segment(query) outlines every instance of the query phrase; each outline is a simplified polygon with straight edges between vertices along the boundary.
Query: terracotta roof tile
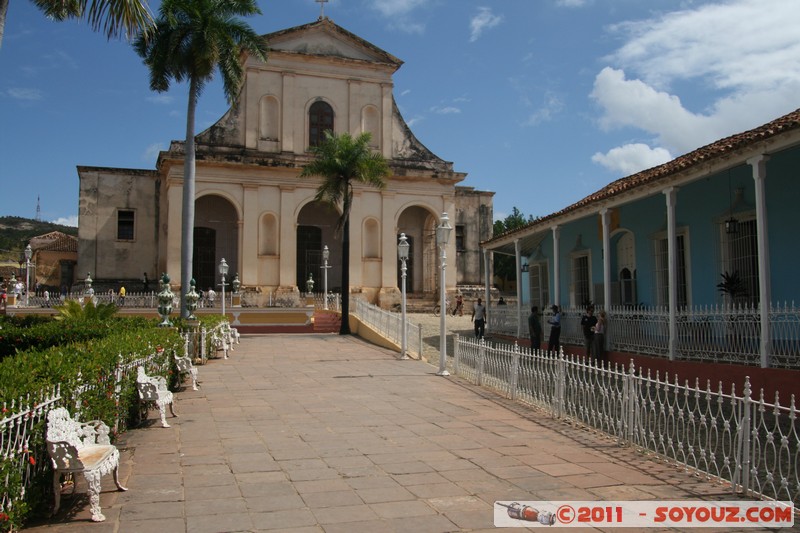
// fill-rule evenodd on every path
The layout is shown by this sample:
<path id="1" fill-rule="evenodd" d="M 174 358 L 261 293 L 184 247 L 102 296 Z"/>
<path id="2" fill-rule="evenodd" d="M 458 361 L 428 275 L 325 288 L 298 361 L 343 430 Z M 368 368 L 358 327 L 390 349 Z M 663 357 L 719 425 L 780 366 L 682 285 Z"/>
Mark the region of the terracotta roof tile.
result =
<path id="1" fill-rule="evenodd" d="M 695 150 L 666 163 L 614 181 L 597 191 L 557 212 L 539 218 L 527 225 L 504 233 L 494 237 L 491 240 L 521 232 L 585 206 L 613 197 L 627 191 L 663 180 L 703 163 L 719 158 L 785 132 L 800 129 L 800 108 L 759 127 L 727 137 Z"/>

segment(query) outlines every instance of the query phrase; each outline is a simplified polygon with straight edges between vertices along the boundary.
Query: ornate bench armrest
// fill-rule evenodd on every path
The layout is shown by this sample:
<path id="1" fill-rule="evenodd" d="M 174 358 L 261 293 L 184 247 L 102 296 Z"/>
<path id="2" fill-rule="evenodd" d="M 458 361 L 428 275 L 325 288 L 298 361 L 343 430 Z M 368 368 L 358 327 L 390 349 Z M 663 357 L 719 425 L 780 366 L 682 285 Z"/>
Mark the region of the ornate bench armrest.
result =
<path id="1" fill-rule="evenodd" d="M 109 426 L 100 420 L 93 420 L 87 422 L 79 423 L 80 429 L 82 436 L 82 441 L 84 445 L 91 444 L 97 444 L 110 445 L 110 438 L 109 436 L 110 430 Z"/>

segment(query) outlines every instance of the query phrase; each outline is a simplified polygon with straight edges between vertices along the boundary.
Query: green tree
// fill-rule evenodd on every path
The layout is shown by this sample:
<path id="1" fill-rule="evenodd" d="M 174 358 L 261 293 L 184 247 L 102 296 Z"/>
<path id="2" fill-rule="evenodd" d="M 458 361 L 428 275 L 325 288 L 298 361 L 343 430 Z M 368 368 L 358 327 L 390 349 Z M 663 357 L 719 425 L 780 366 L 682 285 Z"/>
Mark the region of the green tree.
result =
<path id="1" fill-rule="evenodd" d="M 342 233 L 342 273 L 341 277 L 342 295 L 342 316 L 340 335 L 349 335 L 349 280 L 350 214 L 353 198 L 354 181 L 382 189 L 386 186 L 384 179 L 390 175 L 388 164 L 381 154 L 371 151 L 369 144 L 371 136 L 367 131 L 354 138 L 348 132 L 337 136 L 326 130 L 324 141 L 311 149 L 316 158 L 302 169 L 301 177 L 318 176 L 324 178 L 315 195 L 316 200 L 325 202 L 337 207 L 341 206 L 341 214 L 336 229 Z"/>
<path id="2" fill-rule="evenodd" d="M 240 54 L 247 52 L 266 62 L 267 43 L 244 22 L 238 18 L 262 13 L 254 0 L 163 0 L 152 36 L 140 35 L 134 43 L 135 49 L 150 70 L 150 88 L 158 93 L 169 90 L 171 81 L 189 83 L 182 206 L 181 291 L 181 316 L 187 319 L 186 296 L 190 288 L 188 281 L 193 277 L 192 268 L 193 259 L 195 186 L 195 115 L 197 102 L 207 82 L 213 79 L 215 70 L 219 70 L 228 102 L 233 106 L 238 99 L 244 78 L 244 69 Z"/>
<path id="3" fill-rule="evenodd" d="M 94 31 L 102 30 L 110 38 L 123 35 L 132 36 L 142 33 L 147 33 L 154 23 L 147 2 L 142 0 L 32 0 L 34 4 L 49 18 L 59 21 L 70 19 L 85 19 Z M 9 0 L 0 0 L 0 47 L 2 43 L 5 23 L 9 4 Z"/>
<path id="4" fill-rule="evenodd" d="M 493 235 L 496 237 L 504 233 L 523 227 L 536 220 L 535 216 L 529 215 L 527 218 L 517 207 L 513 207 L 512 213 L 502 220 L 495 220 L 493 226 Z M 504 280 L 516 279 L 516 272 L 515 259 L 513 256 L 503 255 L 494 253 L 494 275 Z"/>

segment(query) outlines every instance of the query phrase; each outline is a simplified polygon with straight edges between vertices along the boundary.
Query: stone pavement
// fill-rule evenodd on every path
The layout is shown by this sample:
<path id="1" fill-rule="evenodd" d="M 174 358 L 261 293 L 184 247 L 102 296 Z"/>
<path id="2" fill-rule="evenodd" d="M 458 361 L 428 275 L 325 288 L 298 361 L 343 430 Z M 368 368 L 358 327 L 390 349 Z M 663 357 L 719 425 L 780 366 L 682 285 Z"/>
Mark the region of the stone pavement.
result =
<path id="1" fill-rule="evenodd" d="M 200 369 L 201 390 L 182 389 L 175 397 L 179 418 L 168 418 L 172 428 L 161 428 L 154 411 L 144 426 L 130 431 L 121 437 L 121 477 L 129 492 L 116 492 L 111 477 L 104 477 L 101 501 L 107 522 L 90 523 L 83 478 L 78 481 L 78 497 L 64 497 L 59 516 L 29 529 L 60 533 L 86 531 L 94 533 L 267 531 L 318 532 L 413 532 L 496 531 L 492 524 L 494 500 L 548 500 L 731 499 L 724 485 L 713 484 L 615 445 L 613 441 L 555 420 L 455 378 L 436 377 L 434 367 L 422 361 L 396 359 L 396 353 L 370 345 L 357 338 L 332 335 L 245 335 L 228 360 L 214 359 Z"/>

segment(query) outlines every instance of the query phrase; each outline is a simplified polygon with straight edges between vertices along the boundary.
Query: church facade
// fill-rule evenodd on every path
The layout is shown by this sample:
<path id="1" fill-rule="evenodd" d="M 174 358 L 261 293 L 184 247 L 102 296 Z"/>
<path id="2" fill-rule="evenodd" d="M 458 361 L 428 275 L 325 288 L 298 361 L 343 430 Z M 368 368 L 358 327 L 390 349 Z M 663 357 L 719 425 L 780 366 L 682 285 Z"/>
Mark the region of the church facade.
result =
<path id="1" fill-rule="evenodd" d="M 196 136 L 196 185 L 193 274 L 200 290 L 220 286 L 219 263 L 224 257 L 245 288 L 276 297 L 299 292 L 311 275 L 322 291 L 322 247 L 329 248 L 328 290 L 341 291 L 341 236 L 335 231 L 339 210 L 313 200 L 322 178 L 299 178 L 299 174 L 312 157 L 310 148 L 322 140 L 325 131 L 371 134 L 373 148 L 387 159 L 391 172 L 384 191 L 356 184 L 351 214 L 350 293 L 361 293 L 366 300 L 386 307 L 398 301 L 399 273 L 397 246 L 399 233 L 407 234 L 411 247 L 406 286 L 411 293 L 436 294 L 441 259 L 435 243 L 435 229 L 443 212 L 448 214 L 454 230 L 447 248 L 446 285 L 451 292 L 459 285 L 482 285 L 485 276 L 479 243 L 491 237 L 493 193 L 459 185 L 467 176 L 420 144 L 403 119 L 393 98 L 393 75 L 403 62 L 323 17 L 315 22 L 265 35 L 270 47 L 267 63 L 246 57 L 246 78 L 238 102 L 214 126 Z M 80 166 L 78 278 L 90 273 L 94 280 L 140 280 L 145 273 L 152 279 L 167 271 L 174 285 L 180 285 L 181 213 L 185 143 L 173 140 L 169 149 L 159 154 L 155 170 L 144 170 Z"/>

